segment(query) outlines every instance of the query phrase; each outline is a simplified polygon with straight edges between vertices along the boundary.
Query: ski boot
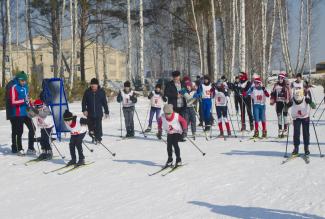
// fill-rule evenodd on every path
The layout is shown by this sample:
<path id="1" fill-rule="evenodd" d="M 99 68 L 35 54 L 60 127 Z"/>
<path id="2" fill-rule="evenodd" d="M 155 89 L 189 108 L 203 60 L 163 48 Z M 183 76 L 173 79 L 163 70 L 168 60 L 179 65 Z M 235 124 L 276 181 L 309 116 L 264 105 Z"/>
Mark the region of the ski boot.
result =
<path id="1" fill-rule="evenodd" d="M 210 125 L 206 125 L 204 129 L 205 133 L 206 132 L 210 131 Z"/>
<path id="2" fill-rule="evenodd" d="M 131 136 L 131 131 L 127 130 L 127 135 L 126 133 L 125 138 L 130 138 Z"/>
<path id="3" fill-rule="evenodd" d="M 79 160 L 76 165 L 79 166 L 85 165 L 85 159 L 79 159 Z"/>
<path id="4" fill-rule="evenodd" d="M 283 135 L 283 131 L 284 130 L 280 129 L 278 131 L 278 138 L 283 138 L 284 136 Z"/>
<path id="5" fill-rule="evenodd" d="M 134 130 L 131 130 L 130 133 L 130 137 L 134 137 L 135 135 L 135 134 Z"/>
<path id="6" fill-rule="evenodd" d="M 42 150 L 42 152 L 37 158 L 38 160 L 42 160 L 46 159 L 46 150 Z"/>
<path id="7" fill-rule="evenodd" d="M 288 136 L 288 129 L 285 128 L 282 133 L 283 138 L 284 137 Z"/>
<path id="8" fill-rule="evenodd" d="M 148 133 L 149 132 L 151 132 L 151 128 L 152 130 L 151 126 L 147 126 L 149 127 L 144 131 Z"/>
<path id="9" fill-rule="evenodd" d="M 243 124 L 241 130 L 241 132 L 246 131 L 246 126 L 247 125 Z"/>
<path id="10" fill-rule="evenodd" d="M 26 153 L 28 155 L 36 155 L 36 150 L 34 149 L 28 149 Z"/>
<path id="11" fill-rule="evenodd" d="M 253 123 L 250 123 L 250 131 L 253 131 L 254 130 L 254 126 Z"/>
<path id="12" fill-rule="evenodd" d="M 262 138 L 267 138 L 267 132 L 268 131 L 264 130 L 262 132 Z"/>
<path id="13" fill-rule="evenodd" d="M 181 158 L 177 158 L 176 160 L 175 167 L 183 165 L 182 164 Z"/>
<path id="14" fill-rule="evenodd" d="M 191 134 L 193 135 L 192 136 L 193 140 L 196 140 L 196 136 L 195 132 Z"/>
<path id="15" fill-rule="evenodd" d="M 254 138 L 258 138 L 259 136 L 259 131 L 257 130 L 255 130 L 253 137 Z"/>
<path id="16" fill-rule="evenodd" d="M 224 133 L 223 130 L 220 130 L 220 132 L 218 136 L 218 137 L 223 138 L 224 137 Z"/>
<path id="17" fill-rule="evenodd" d="M 47 150 L 45 153 L 45 159 L 47 160 L 51 160 L 53 158 L 53 154 L 52 150 Z"/>
<path id="18" fill-rule="evenodd" d="M 173 159 L 172 158 L 168 158 L 167 162 L 166 162 L 165 166 L 172 166 L 173 162 Z"/>
<path id="19" fill-rule="evenodd" d="M 231 136 L 231 130 L 227 130 L 227 135 L 230 136 Z"/>
<path id="20" fill-rule="evenodd" d="M 294 149 L 291 155 L 292 156 L 298 156 L 299 154 L 299 147 L 298 146 L 294 146 Z"/>
<path id="21" fill-rule="evenodd" d="M 65 165 L 69 166 L 77 164 L 76 163 L 76 161 L 74 160 L 71 160 Z"/>
<path id="22" fill-rule="evenodd" d="M 20 150 L 17 152 L 17 156 L 25 156 L 25 154 L 24 150 Z"/>

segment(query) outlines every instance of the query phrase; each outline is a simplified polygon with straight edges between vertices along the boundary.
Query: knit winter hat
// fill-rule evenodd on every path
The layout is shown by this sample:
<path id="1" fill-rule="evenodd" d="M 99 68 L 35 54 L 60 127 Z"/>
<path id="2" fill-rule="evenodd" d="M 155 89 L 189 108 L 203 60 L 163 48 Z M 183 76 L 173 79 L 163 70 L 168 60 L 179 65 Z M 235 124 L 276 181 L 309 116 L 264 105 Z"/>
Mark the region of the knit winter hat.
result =
<path id="1" fill-rule="evenodd" d="M 286 78 L 286 72 L 280 72 L 280 75 L 279 73 L 278 77 L 283 79 Z"/>
<path id="2" fill-rule="evenodd" d="M 97 78 L 92 78 L 90 84 L 93 85 L 99 85 L 99 82 Z"/>
<path id="3" fill-rule="evenodd" d="M 192 87 L 192 82 L 190 81 L 186 81 L 185 84 L 187 88 L 189 86 Z"/>
<path id="4" fill-rule="evenodd" d="M 130 81 L 125 81 L 124 83 L 124 87 L 131 87 L 131 85 Z"/>
<path id="5" fill-rule="evenodd" d="M 173 112 L 173 105 L 171 104 L 165 104 L 163 108 L 163 112 L 166 114 L 172 114 Z"/>
<path id="6" fill-rule="evenodd" d="M 258 84 L 261 84 L 262 82 L 261 78 L 259 77 L 258 77 L 254 79 L 254 82 Z"/>
<path id="7" fill-rule="evenodd" d="M 23 71 L 19 72 L 16 76 L 16 77 L 18 80 L 22 80 L 27 81 L 28 77 L 26 73 Z"/>
<path id="8" fill-rule="evenodd" d="M 43 105 L 44 104 L 42 100 L 38 99 L 37 98 L 34 102 L 34 106 L 37 107 L 42 107 Z"/>
<path id="9" fill-rule="evenodd" d="M 161 89 L 161 84 L 156 84 L 155 88 L 157 88 Z"/>
<path id="10" fill-rule="evenodd" d="M 74 117 L 72 113 L 67 109 L 66 109 L 63 115 L 64 121 L 69 121 L 73 120 L 73 116 Z"/>

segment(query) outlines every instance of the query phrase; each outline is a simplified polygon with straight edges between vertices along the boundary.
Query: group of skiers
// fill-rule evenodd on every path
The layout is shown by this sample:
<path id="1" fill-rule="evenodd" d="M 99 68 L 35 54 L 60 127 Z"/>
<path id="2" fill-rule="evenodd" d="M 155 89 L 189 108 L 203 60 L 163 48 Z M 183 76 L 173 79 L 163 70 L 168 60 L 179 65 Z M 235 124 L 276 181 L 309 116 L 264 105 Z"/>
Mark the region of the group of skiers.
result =
<path id="1" fill-rule="evenodd" d="M 194 141 L 196 135 L 197 117 L 205 133 L 212 129 L 213 124 L 217 124 L 220 132 L 219 136 L 224 137 L 223 123 L 225 124 L 227 135 L 231 136 L 232 132 L 229 120 L 231 119 L 228 106 L 230 100 L 230 93 L 234 92 L 234 102 L 237 115 L 240 114 L 241 122 L 241 132 L 246 130 L 245 118 L 247 113 L 249 120 L 250 130 L 254 132 L 253 138 L 259 138 L 259 122 L 262 127 L 262 138 L 267 138 L 266 119 L 266 101 L 270 96 L 270 104 L 275 106 L 278 119 L 278 137 L 282 138 L 288 135 L 290 117 L 288 110 L 291 106 L 291 115 L 293 120 L 294 134 L 294 146 L 293 155 L 297 155 L 299 151 L 300 137 L 300 129 L 302 125 L 305 155 L 309 155 L 309 121 L 310 110 L 314 105 L 309 88 L 303 80 L 301 74 L 296 74 L 296 80 L 290 84 L 285 73 L 281 72 L 270 94 L 266 89 L 260 77 L 255 75 L 250 81 L 246 72 L 242 72 L 236 77 L 234 82 L 228 82 L 224 76 L 214 84 L 208 76 L 198 77 L 194 83 L 188 76 L 181 79 L 180 71 L 174 71 L 170 82 L 166 84 L 163 91 L 161 84 L 157 84 L 148 96 L 150 107 L 148 128 L 144 132 L 152 131 L 153 118 L 155 114 L 158 127 L 157 137 L 161 140 L 163 129 L 167 134 L 167 151 L 168 157 L 166 165 L 171 165 L 173 161 L 172 155 L 173 147 L 176 155 L 176 166 L 181 165 L 180 149 L 178 145 L 178 141 L 185 141 L 188 133 L 188 126 L 191 126 L 191 131 Z M 34 147 L 35 125 L 40 128 L 41 132 L 40 142 L 42 151 L 38 158 L 42 160 L 52 159 L 51 136 L 54 125 L 51 111 L 45 100 L 41 98 L 31 102 L 28 95 L 27 74 L 21 71 L 7 86 L 7 117 L 10 121 L 12 126 L 12 152 L 24 155 L 21 140 L 23 132 L 23 124 L 26 124 L 29 130 L 29 145 L 27 153 L 36 154 Z M 69 146 L 71 159 L 67 165 L 81 165 L 86 164 L 82 146 L 87 130 L 94 143 L 101 142 L 103 134 L 102 127 L 102 117 L 107 118 L 109 114 L 106 93 L 99 85 L 98 79 L 93 78 L 90 83 L 90 87 L 85 91 L 82 101 L 82 107 L 83 117 L 77 117 L 68 110 L 64 112 L 63 119 L 71 134 Z M 121 105 L 124 117 L 127 138 L 135 136 L 134 121 L 135 105 L 137 101 L 137 93 L 132 90 L 130 81 L 126 81 L 117 96 L 117 100 Z M 212 107 L 216 108 L 217 121 L 212 114 Z M 77 162 L 75 149 L 77 149 L 79 158 Z"/>

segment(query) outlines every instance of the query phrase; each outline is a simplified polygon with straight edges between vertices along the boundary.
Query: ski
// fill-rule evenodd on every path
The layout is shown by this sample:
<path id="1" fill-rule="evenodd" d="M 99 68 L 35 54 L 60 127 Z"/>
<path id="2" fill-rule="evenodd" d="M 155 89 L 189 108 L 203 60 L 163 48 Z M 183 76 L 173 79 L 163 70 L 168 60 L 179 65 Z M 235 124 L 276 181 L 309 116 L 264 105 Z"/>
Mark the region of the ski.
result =
<path id="1" fill-rule="evenodd" d="M 46 159 L 42 159 L 37 158 L 30 160 L 24 163 L 25 166 L 30 166 L 28 165 L 33 164 L 44 160 Z"/>
<path id="2" fill-rule="evenodd" d="M 64 175 L 65 174 L 81 168 L 89 165 L 94 163 L 96 162 L 88 162 L 90 163 L 86 163 L 82 165 L 74 165 L 73 168 L 71 168 L 63 172 L 58 172 L 58 175 Z"/>
<path id="3" fill-rule="evenodd" d="M 160 175 L 165 176 L 173 172 L 186 165 L 187 164 L 181 164 L 183 165 L 174 166 L 172 169 L 165 173 L 164 173 Z"/>
<path id="4" fill-rule="evenodd" d="M 150 174 L 148 174 L 148 176 L 152 176 L 162 172 L 167 169 L 169 168 L 173 168 L 173 166 L 164 166 L 159 170 Z"/>
<path id="5" fill-rule="evenodd" d="M 300 156 L 299 154 L 297 155 L 292 155 L 283 161 L 282 162 L 281 164 L 284 164 Z"/>
<path id="6" fill-rule="evenodd" d="M 74 167 L 74 165 L 65 165 L 65 166 L 55 169 L 48 171 L 43 171 L 44 174 L 54 173 L 55 172 L 65 169 L 65 168 Z"/>
<path id="7" fill-rule="evenodd" d="M 302 155 L 301 158 L 306 162 L 304 163 L 309 164 L 310 162 L 309 156 L 307 155 Z"/>

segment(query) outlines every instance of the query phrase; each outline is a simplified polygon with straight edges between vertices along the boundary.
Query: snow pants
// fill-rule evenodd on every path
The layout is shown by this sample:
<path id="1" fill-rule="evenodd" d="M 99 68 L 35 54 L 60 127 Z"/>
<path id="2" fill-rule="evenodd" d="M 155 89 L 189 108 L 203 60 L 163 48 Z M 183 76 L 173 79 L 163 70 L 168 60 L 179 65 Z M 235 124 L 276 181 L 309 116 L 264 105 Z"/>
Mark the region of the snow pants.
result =
<path id="1" fill-rule="evenodd" d="M 77 149 L 79 157 L 79 160 L 81 160 L 85 158 L 83 154 L 83 150 L 82 145 L 83 140 L 86 134 L 87 133 L 81 133 L 83 134 L 75 135 L 71 135 L 69 146 L 71 158 L 74 161 L 76 161 L 76 154 L 75 149 Z"/>
<path id="2" fill-rule="evenodd" d="M 294 120 L 293 119 L 294 132 L 293 136 L 294 146 L 299 146 L 300 144 L 300 139 L 301 125 L 302 127 L 303 135 L 304 147 L 308 149 L 308 147 L 310 143 L 310 135 L 309 130 L 310 118 L 308 117 L 309 118 L 304 118 L 302 119 L 298 118 Z"/>
<path id="3" fill-rule="evenodd" d="M 25 116 L 23 117 L 15 117 L 10 119 L 12 132 L 11 136 L 12 140 L 12 152 L 15 153 L 23 149 L 22 146 L 23 124 L 24 125 L 25 124 L 29 130 L 28 137 L 28 149 L 34 150 L 34 144 L 35 126 L 34 126 L 32 121 L 29 117 Z"/>
<path id="4" fill-rule="evenodd" d="M 280 130 L 282 129 L 282 125 L 284 125 L 284 129 L 287 129 L 288 123 L 288 109 L 287 104 L 286 104 L 283 102 L 276 102 L 276 110 L 278 121 L 278 126 Z"/>
<path id="5" fill-rule="evenodd" d="M 102 118 L 96 118 L 88 117 L 88 122 L 87 120 L 89 132 L 89 136 L 96 139 L 97 141 L 101 141 L 102 139 L 103 134 L 102 129 Z"/>
<path id="6" fill-rule="evenodd" d="M 188 125 L 191 124 L 191 128 L 192 134 L 195 134 L 196 130 L 196 113 L 194 107 L 188 107 L 185 109 L 185 113 L 184 117 L 187 122 Z"/>
<path id="7" fill-rule="evenodd" d="M 207 99 L 202 99 L 202 113 L 205 124 L 205 126 L 207 126 L 211 125 L 211 112 L 212 102 L 210 98 L 205 98 Z"/>
<path id="8" fill-rule="evenodd" d="M 178 143 L 181 139 L 182 138 L 181 134 L 176 133 L 174 134 L 168 134 L 167 137 L 167 148 L 168 158 L 169 160 L 172 159 L 172 149 L 173 147 L 175 152 L 176 158 L 176 162 L 181 161 L 180 153 L 180 149 Z"/>
<path id="9" fill-rule="evenodd" d="M 156 121 L 158 122 L 160 116 L 161 108 L 153 107 L 151 107 L 150 112 L 149 118 L 149 122 L 148 126 L 152 127 L 152 123 L 154 115 L 156 115 Z"/>
<path id="10" fill-rule="evenodd" d="M 134 106 L 130 106 L 132 107 L 123 107 L 123 113 L 125 120 L 125 125 L 127 133 L 134 133 L 134 110 L 135 110 Z"/>
<path id="11" fill-rule="evenodd" d="M 40 141 L 41 149 L 44 150 L 51 150 L 50 140 L 52 129 L 53 128 L 42 128 L 41 131 L 41 136 Z"/>

